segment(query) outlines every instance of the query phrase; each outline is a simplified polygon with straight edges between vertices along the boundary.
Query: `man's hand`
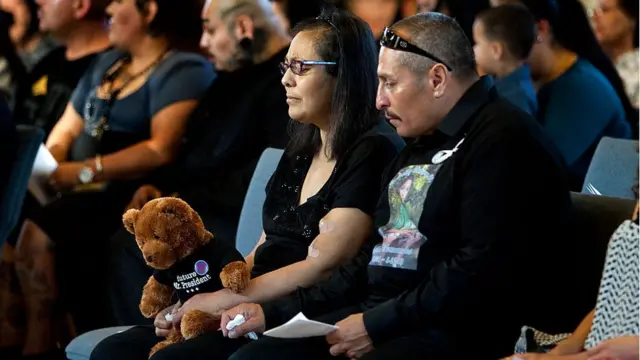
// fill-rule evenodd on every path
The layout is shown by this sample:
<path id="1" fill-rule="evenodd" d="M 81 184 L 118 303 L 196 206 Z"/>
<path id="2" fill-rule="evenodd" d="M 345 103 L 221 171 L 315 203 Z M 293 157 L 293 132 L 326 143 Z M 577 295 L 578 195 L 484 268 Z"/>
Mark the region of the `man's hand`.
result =
<path id="1" fill-rule="evenodd" d="M 227 289 L 223 289 L 213 293 L 204 293 L 195 295 L 183 304 L 173 315 L 173 321 L 175 324 L 179 324 L 184 314 L 190 310 L 200 310 L 208 313 L 219 319 L 224 311 L 237 305 L 243 303 L 245 299 L 240 295 L 233 292 Z"/>
<path id="2" fill-rule="evenodd" d="M 363 314 L 359 313 L 350 316 L 336 324 L 339 329 L 327 335 L 327 342 L 331 345 L 330 352 L 333 356 L 338 356 L 344 354 L 351 359 L 359 358 L 373 350 L 373 345 L 364 324 L 363 318 Z"/>
<path id="3" fill-rule="evenodd" d="M 157 198 L 161 197 L 162 195 L 161 191 L 152 185 L 143 185 L 136 191 L 131 201 L 127 207 L 127 210 L 131 209 L 135 209 L 140 210 L 147 202 Z"/>
<path id="4" fill-rule="evenodd" d="M 74 186 L 79 184 L 80 182 L 78 177 L 84 165 L 82 162 L 64 162 L 59 164 L 59 165 L 55 171 L 49 179 L 49 184 L 53 189 L 58 191 L 70 189 Z"/>
<path id="5" fill-rule="evenodd" d="M 607 359 L 624 360 L 635 360 L 639 359 L 639 336 L 629 336 L 627 337 L 619 337 L 609 340 L 603 342 L 591 350 L 587 351 L 588 356 L 588 360 L 603 360 Z"/>
<path id="6" fill-rule="evenodd" d="M 172 321 L 167 321 L 165 318 L 166 314 L 171 313 L 176 310 L 180 306 L 180 302 L 176 304 L 172 305 L 163 310 L 159 313 L 157 315 L 154 321 L 155 330 L 156 336 L 160 337 L 164 337 L 168 336 L 170 330 L 171 330 L 173 323 Z"/>
<path id="7" fill-rule="evenodd" d="M 266 327 L 265 320 L 265 316 L 262 307 L 258 304 L 242 304 L 222 313 L 221 321 L 221 329 L 224 336 L 232 339 L 241 337 L 251 332 L 259 333 L 263 333 Z M 226 328 L 227 324 L 235 318 L 240 313 L 245 319 L 244 323 L 235 327 L 230 332 Z"/>

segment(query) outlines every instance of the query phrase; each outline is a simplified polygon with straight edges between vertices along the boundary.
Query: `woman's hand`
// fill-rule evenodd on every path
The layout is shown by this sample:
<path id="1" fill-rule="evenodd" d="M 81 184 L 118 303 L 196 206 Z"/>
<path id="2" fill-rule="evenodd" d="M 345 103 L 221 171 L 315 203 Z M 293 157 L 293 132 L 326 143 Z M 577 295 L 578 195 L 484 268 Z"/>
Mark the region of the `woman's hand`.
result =
<path id="1" fill-rule="evenodd" d="M 156 336 L 161 337 L 167 337 L 172 327 L 173 323 L 174 322 L 166 320 L 165 316 L 170 313 L 174 312 L 180 306 L 180 302 L 176 304 L 172 305 L 163 310 L 159 313 L 157 315 L 154 321 L 155 330 Z"/>
<path id="2" fill-rule="evenodd" d="M 49 179 L 49 183 L 53 189 L 58 191 L 70 189 L 74 186 L 79 184 L 80 182 L 78 177 L 81 171 L 85 164 L 81 162 L 64 162 L 60 163 L 55 171 Z"/>
<path id="3" fill-rule="evenodd" d="M 588 360 L 603 360 L 607 359 L 624 360 L 636 360 L 640 358 L 639 349 L 639 336 L 629 336 L 627 337 L 619 337 L 609 340 L 603 342 L 591 350 L 587 351 L 588 356 Z"/>
<path id="4" fill-rule="evenodd" d="M 222 313 L 221 319 L 221 329 L 225 337 L 234 338 L 239 338 L 251 332 L 259 333 L 263 333 L 266 327 L 265 320 L 265 316 L 262 307 L 258 304 L 242 304 Z M 226 329 L 227 324 L 235 318 L 240 313 L 245 319 L 244 323 L 235 327 L 230 331 Z"/>
<path id="5" fill-rule="evenodd" d="M 223 289 L 213 293 L 206 293 L 195 295 L 183 304 L 173 315 L 173 322 L 176 324 L 180 323 L 181 319 L 185 313 L 191 310 L 198 310 L 206 312 L 218 318 L 221 316 L 224 311 L 246 301 L 244 297 L 227 289 Z"/>

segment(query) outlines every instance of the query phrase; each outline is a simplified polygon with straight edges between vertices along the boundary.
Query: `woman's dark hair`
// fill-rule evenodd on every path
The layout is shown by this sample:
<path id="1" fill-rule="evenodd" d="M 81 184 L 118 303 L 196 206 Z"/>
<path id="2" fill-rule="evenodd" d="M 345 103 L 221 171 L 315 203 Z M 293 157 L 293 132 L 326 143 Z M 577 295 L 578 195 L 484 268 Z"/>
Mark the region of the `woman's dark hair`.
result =
<path id="1" fill-rule="evenodd" d="M 639 25 L 639 6 L 640 2 L 637 0 L 618 0 L 618 6 L 625 15 L 632 19 L 635 23 L 634 36 L 634 40 L 633 44 L 634 48 L 639 48 L 639 34 L 640 30 Z"/>
<path id="2" fill-rule="evenodd" d="M 331 115 L 329 120 L 328 155 L 331 159 L 340 159 L 354 142 L 365 132 L 377 124 L 381 116 L 375 105 L 377 86 L 377 48 L 370 27 L 358 17 L 346 11 L 331 7 L 322 11 L 321 15 L 317 18 L 304 21 L 294 28 L 293 33 L 312 32 L 318 35 L 315 44 L 315 51 L 321 61 L 336 61 L 337 65 L 323 67 L 329 75 L 336 78 L 336 87 L 333 96 Z M 304 153 L 311 155 L 318 154 L 322 146 L 319 128 L 313 125 L 293 122 L 290 149 L 292 154 Z"/>
<path id="3" fill-rule="evenodd" d="M 621 101 L 625 111 L 627 119 L 630 123 L 635 137 L 637 138 L 638 130 L 637 118 L 638 112 L 632 105 L 627 95 L 622 81 L 610 58 L 604 52 L 600 46 L 593 32 L 584 8 L 577 0 L 520 0 L 532 13 L 537 20 L 547 20 L 552 30 L 555 41 L 561 46 L 587 60 L 595 67 L 608 79 Z"/>
<path id="4" fill-rule="evenodd" d="M 149 25 L 148 31 L 151 36 L 166 36 L 169 41 L 171 47 L 179 50 L 199 52 L 199 41 L 202 33 L 201 12 L 204 5 L 204 0 L 136 0 L 136 5 L 138 9 L 142 14 L 146 14 L 149 1 L 155 1 L 158 9 L 156 15 Z"/>

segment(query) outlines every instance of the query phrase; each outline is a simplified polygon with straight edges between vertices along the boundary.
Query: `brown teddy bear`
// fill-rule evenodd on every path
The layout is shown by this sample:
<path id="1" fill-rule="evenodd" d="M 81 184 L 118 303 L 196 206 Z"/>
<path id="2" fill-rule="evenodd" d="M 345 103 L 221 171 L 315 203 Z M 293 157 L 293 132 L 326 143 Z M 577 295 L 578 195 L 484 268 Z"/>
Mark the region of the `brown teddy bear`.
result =
<path id="1" fill-rule="evenodd" d="M 123 222 L 127 230 L 133 234 L 147 264 L 156 269 L 144 287 L 140 307 L 141 313 L 148 318 L 154 318 L 160 312 L 171 305 L 172 298 L 176 290 L 179 300 L 182 304 L 196 294 L 218 291 L 224 287 L 238 293 L 246 288 L 250 279 L 250 272 L 242 257 L 235 248 L 223 242 L 213 240 L 213 235 L 206 230 L 200 216 L 185 202 L 179 198 L 165 197 L 150 201 L 140 210 L 130 209 L 123 216 Z M 220 321 L 210 314 L 196 309 L 186 313 L 182 318 L 179 329 L 175 325 L 166 340 L 159 343 L 151 349 L 150 356 L 167 345 L 196 337 L 203 333 L 217 331 Z M 217 272 L 219 276 L 211 276 Z"/>

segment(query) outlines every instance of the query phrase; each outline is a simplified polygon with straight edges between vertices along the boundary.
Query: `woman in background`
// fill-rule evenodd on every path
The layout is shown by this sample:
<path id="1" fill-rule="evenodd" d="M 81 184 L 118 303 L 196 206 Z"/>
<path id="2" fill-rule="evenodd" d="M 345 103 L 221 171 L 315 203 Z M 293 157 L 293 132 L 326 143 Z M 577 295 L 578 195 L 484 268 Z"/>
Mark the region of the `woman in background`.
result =
<path id="1" fill-rule="evenodd" d="M 105 269 L 101 255 L 106 240 L 121 224 L 121 213 L 146 175 L 158 168 L 173 161 L 188 118 L 215 76 L 211 65 L 203 56 L 183 51 L 194 49 L 201 33 L 201 0 L 113 0 L 106 10 L 111 19 L 109 38 L 115 48 L 100 55 L 80 80 L 65 111 L 46 141 L 46 146 L 59 164 L 48 183 L 59 195 L 42 206 L 25 209 L 27 215 L 15 249 L 16 267 L 21 291 L 25 299 L 27 332 L 22 355 L 41 355 L 55 348 L 56 332 L 52 326 L 60 312 L 55 310 L 60 296 L 73 316 L 77 331 L 84 332 L 103 325 L 104 312 L 96 311 L 106 301 L 94 279 Z"/>
<path id="2" fill-rule="evenodd" d="M 539 108 L 537 117 L 563 155 L 568 168 L 571 190 L 581 191 L 587 170 L 600 139 L 605 136 L 620 138 L 629 138 L 632 134 L 629 122 L 637 123 L 637 116 L 627 97 L 621 80 L 614 66 L 598 45 L 583 7 L 577 0 L 520 0 L 533 14 L 538 26 L 538 32 L 529 59 L 533 80 L 538 89 L 537 94 Z"/>
<path id="3" fill-rule="evenodd" d="M 633 106 L 639 108 L 640 87 L 639 60 L 640 54 L 638 48 L 639 26 L 639 2 L 635 0 L 598 0 L 598 6 L 593 13 L 593 17 L 595 34 L 601 46 L 614 63 L 625 85 L 627 94 Z"/>
<path id="4" fill-rule="evenodd" d="M 38 11 L 38 6 L 34 0 L 0 0 L 0 9 L 11 14 L 13 18 L 13 23 L 9 30 L 9 34 L 27 71 L 29 71 L 43 58 L 52 50 L 58 46 L 54 40 L 39 30 Z"/>

